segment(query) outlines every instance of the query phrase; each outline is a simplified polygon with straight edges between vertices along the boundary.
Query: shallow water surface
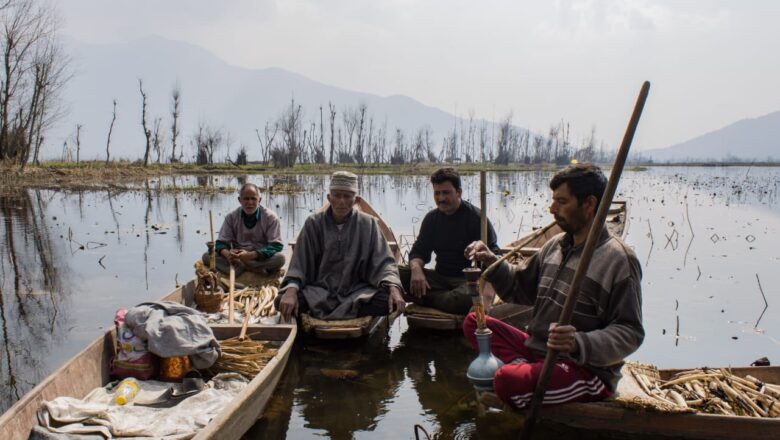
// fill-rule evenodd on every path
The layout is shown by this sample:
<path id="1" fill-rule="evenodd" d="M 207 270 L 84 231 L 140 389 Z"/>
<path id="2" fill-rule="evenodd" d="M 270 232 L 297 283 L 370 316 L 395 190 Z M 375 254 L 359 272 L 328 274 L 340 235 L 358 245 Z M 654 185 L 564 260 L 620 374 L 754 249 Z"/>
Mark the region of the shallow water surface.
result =
<path id="1" fill-rule="evenodd" d="M 192 264 L 204 250 L 209 237 L 209 210 L 213 210 L 216 229 L 226 213 L 238 206 L 235 194 L 171 190 L 199 185 L 236 186 L 247 177 L 218 177 L 212 179 L 164 178 L 141 183 L 135 191 L 64 192 L 45 190 L 5 190 L 0 196 L 2 227 L 0 238 L 0 411 L 4 411 L 37 383 L 112 324 L 114 310 L 157 298 L 193 276 Z M 630 207 L 625 240 L 635 251 L 643 266 L 643 310 L 646 334 L 644 345 L 630 358 L 664 367 L 745 365 L 762 356 L 780 363 L 780 215 L 778 200 L 779 168 L 667 168 L 625 172 L 618 191 Z M 437 438 L 514 438 L 514 420 L 477 416 L 473 394 L 464 372 L 473 355 L 458 333 L 436 334 L 409 331 L 403 318 L 365 344 L 298 346 L 265 416 L 248 434 L 247 438 L 413 438 L 416 423 Z M 489 173 L 489 215 L 503 245 L 549 221 L 549 172 Z M 434 206 L 427 178 L 410 176 L 365 176 L 361 178 L 362 193 L 392 228 L 407 253 L 425 213 Z M 290 195 L 263 193 L 263 202 L 280 214 L 284 240 L 292 239 L 307 216 L 322 204 L 328 177 L 296 176 L 306 191 Z M 478 176 L 465 176 L 463 197 L 478 202 Z M 249 180 L 265 188 L 278 181 L 274 176 L 249 176 Z M 551 438 L 562 434 L 551 430 Z"/>

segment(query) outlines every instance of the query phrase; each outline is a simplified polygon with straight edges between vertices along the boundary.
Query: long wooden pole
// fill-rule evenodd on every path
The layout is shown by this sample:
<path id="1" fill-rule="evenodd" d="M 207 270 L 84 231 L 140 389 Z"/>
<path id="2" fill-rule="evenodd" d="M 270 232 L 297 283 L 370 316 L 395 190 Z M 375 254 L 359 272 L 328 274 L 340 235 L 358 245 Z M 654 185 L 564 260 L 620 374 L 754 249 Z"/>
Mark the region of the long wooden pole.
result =
<path id="1" fill-rule="evenodd" d="M 229 271 L 229 296 L 228 321 L 231 325 L 234 321 L 234 304 L 235 282 L 235 269 L 234 265 L 230 262 Z"/>
<path id="2" fill-rule="evenodd" d="M 650 83 L 646 81 L 643 85 L 638 96 L 633 112 L 614 163 L 607 186 L 599 204 L 599 208 L 593 221 L 567 297 L 558 321 L 558 325 L 569 325 L 580 289 L 594 252 L 612 201 L 644 106 L 649 92 Z M 554 364 L 559 353 L 555 350 L 548 350 L 545 359 L 530 405 L 530 411 L 523 428 L 521 439 L 531 439 L 536 419 L 546 392 Z"/>
<path id="3" fill-rule="evenodd" d="M 211 240 L 210 257 L 210 270 L 213 271 L 216 269 L 216 253 L 215 248 L 216 244 L 214 238 L 213 212 L 209 209 L 210 233 Z"/>
<path id="4" fill-rule="evenodd" d="M 487 217 L 486 212 L 487 212 L 486 193 L 486 175 L 485 171 L 480 171 L 480 236 L 482 242 L 489 246 L 488 239 Z"/>
<path id="5" fill-rule="evenodd" d="M 484 170 L 480 172 L 480 239 L 488 248 L 490 245 L 488 238 L 487 218 L 486 183 L 486 173 Z M 485 311 L 486 313 L 485 301 L 483 294 L 483 290 L 478 288 L 478 303 L 473 307 L 476 314 L 477 322 L 477 328 L 483 331 L 486 327 Z"/>

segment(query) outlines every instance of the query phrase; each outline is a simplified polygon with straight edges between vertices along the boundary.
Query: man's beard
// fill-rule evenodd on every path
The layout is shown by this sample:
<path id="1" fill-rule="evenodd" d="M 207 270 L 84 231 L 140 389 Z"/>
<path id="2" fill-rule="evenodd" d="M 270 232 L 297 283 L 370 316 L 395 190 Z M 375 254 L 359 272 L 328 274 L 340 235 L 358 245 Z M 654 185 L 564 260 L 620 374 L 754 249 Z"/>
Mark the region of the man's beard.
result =
<path id="1" fill-rule="evenodd" d="M 575 234 L 581 231 L 586 225 L 585 216 L 583 210 L 575 210 L 568 219 L 557 215 L 554 216 L 555 220 L 557 221 L 559 226 L 563 231 L 571 234 Z"/>

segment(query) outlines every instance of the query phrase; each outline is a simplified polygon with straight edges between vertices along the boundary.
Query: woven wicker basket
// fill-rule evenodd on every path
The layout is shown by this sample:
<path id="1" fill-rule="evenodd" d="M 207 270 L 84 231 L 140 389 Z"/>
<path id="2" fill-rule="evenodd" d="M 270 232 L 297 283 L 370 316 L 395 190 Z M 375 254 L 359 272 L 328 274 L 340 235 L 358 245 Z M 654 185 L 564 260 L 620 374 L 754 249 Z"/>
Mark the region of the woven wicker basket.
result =
<path id="1" fill-rule="evenodd" d="M 214 293 L 207 291 L 196 291 L 194 298 L 197 308 L 201 311 L 208 313 L 215 313 L 220 311 L 222 301 L 225 296 L 225 294 L 221 291 Z"/>

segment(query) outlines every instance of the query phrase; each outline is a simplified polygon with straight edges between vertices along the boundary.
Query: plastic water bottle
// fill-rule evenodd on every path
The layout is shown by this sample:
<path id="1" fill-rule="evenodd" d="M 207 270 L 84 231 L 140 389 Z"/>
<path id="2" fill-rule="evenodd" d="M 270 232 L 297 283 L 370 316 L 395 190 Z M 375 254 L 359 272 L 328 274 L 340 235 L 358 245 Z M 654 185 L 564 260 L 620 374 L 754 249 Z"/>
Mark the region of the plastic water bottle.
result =
<path id="1" fill-rule="evenodd" d="M 140 388 L 138 382 L 133 378 L 126 378 L 119 383 L 115 389 L 115 394 L 113 400 L 115 404 L 120 405 L 124 405 L 133 400 Z"/>

